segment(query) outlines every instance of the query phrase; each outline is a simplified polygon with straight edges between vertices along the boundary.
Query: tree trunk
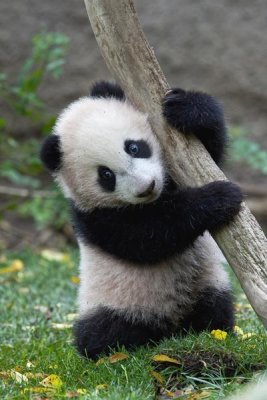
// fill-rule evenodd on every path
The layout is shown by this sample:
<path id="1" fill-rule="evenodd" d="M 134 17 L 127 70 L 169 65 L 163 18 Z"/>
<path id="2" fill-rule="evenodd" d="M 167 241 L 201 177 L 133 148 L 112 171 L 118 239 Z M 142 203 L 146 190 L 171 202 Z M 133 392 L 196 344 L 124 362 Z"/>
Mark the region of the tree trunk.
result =
<path id="1" fill-rule="evenodd" d="M 149 120 L 153 130 L 163 147 L 169 171 L 174 180 L 184 185 L 197 186 L 216 180 L 225 180 L 226 178 L 223 173 L 215 164 L 201 143 L 194 137 L 187 138 L 169 127 L 165 122 L 162 116 L 161 100 L 169 87 L 152 50 L 148 43 L 140 26 L 132 0 L 85 0 L 87 11 L 96 39 L 109 70 L 125 91 L 126 95 L 137 108 L 149 115 Z M 214 234 L 215 239 L 238 278 L 252 306 L 265 326 L 267 326 L 267 241 L 261 229 L 247 207 L 242 203 L 242 209 L 234 222 Z"/>

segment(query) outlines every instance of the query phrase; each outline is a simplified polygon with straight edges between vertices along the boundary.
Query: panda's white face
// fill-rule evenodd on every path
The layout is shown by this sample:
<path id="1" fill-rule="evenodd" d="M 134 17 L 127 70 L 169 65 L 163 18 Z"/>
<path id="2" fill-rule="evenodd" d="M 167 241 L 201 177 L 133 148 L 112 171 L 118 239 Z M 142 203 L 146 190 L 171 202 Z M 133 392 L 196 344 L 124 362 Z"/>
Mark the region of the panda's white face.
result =
<path id="1" fill-rule="evenodd" d="M 66 196 L 72 199 L 81 209 L 86 210 L 96 207 L 113 207 L 150 202 L 156 199 L 162 191 L 164 180 L 164 168 L 159 144 L 153 133 L 147 120 L 147 116 L 133 108 L 129 103 L 110 98 L 82 98 L 70 105 L 60 116 L 56 124 L 54 133 L 60 136 L 60 146 L 62 154 L 61 167 L 55 175 Z"/>

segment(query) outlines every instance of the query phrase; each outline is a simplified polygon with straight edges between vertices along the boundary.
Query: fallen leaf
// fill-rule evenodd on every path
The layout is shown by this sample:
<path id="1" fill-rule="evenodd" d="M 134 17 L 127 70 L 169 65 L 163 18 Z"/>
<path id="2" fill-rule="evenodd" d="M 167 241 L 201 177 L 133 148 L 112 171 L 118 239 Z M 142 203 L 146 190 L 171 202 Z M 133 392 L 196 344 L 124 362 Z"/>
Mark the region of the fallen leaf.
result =
<path id="1" fill-rule="evenodd" d="M 96 386 L 96 388 L 97 390 L 106 389 L 108 388 L 108 385 L 106 384 L 100 384 Z"/>
<path id="2" fill-rule="evenodd" d="M 95 366 L 101 365 L 105 363 L 105 361 L 109 360 L 105 357 L 99 359 L 98 360 L 95 365 L 97 365 Z"/>
<path id="3" fill-rule="evenodd" d="M 18 272 L 24 269 L 24 264 L 21 260 L 17 259 L 16 258 L 9 266 L 2 268 L 0 268 L 0 274 L 5 274 L 9 273 Z"/>
<path id="4" fill-rule="evenodd" d="M 15 370 L 11 370 L 10 373 L 11 378 L 15 380 L 18 383 L 24 383 L 22 382 L 27 383 L 28 381 L 28 380 L 27 376 L 26 376 Z"/>
<path id="5" fill-rule="evenodd" d="M 242 303 L 235 303 L 234 306 L 236 311 L 238 312 L 242 311 L 243 307 L 244 309 L 244 304 Z"/>
<path id="6" fill-rule="evenodd" d="M 50 375 L 40 382 L 41 385 L 50 388 L 59 389 L 62 385 L 63 383 L 59 376 L 54 374 L 52 374 Z"/>
<path id="7" fill-rule="evenodd" d="M 254 336 L 256 336 L 256 333 L 248 333 L 241 335 L 241 340 L 245 340 L 249 339 Z"/>
<path id="8" fill-rule="evenodd" d="M 25 372 L 25 374 L 24 374 L 27 378 L 31 379 L 35 379 L 39 378 L 38 379 L 47 377 L 47 374 L 41 373 Z"/>
<path id="9" fill-rule="evenodd" d="M 194 393 L 188 397 L 188 400 L 197 400 L 206 398 L 210 397 L 210 393 L 211 394 L 209 391 L 203 390 L 204 391 L 199 391 L 195 393 Z"/>
<path id="10" fill-rule="evenodd" d="M 73 325 L 72 324 L 64 323 L 56 323 L 52 322 L 51 325 L 53 329 L 63 330 L 64 329 L 69 329 L 73 327 Z"/>
<path id="11" fill-rule="evenodd" d="M 160 391 L 160 397 L 158 398 L 162 399 L 178 397 L 180 392 L 181 395 L 183 393 L 180 391 L 173 392 L 163 388 L 161 388 Z"/>
<path id="12" fill-rule="evenodd" d="M 163 362 L 161 363 L 165 362 L 178 365 L 181 365 L 181 361 L 178 360 L 170 357 L 166 355 L 162 354 L 158 354 L 153 357 L 153 361 L 158 362 Z"/>
<path id="13" fill-rule="evenodd" d="M 56 364 L 52 364 L 54 365 L 49 365 L 49 369 L 58 369 L 58 365 Z"/>
<path id="14" fill-rule="evenodd" d="M 83 388 L 78 388 L 77 391 L 77 393 L 82 394 L 86 394 L 87 392 L 87 390 Z"/>
<path id="15" fill-rule="evenodd" d="M 217 340 L 225 340 L 228 334 L 226 334 L 228 333 L 219 329 L 215 330 L 212 330 L 211 332 L 211 336 L 212 336 Z"/>
<path id="16" fill-rule="evenodd" d="M 18 292 L 22 294 L 28 294 L 30 291 L 31 290 L 27 287 L 20 287 L 19 289 L 18 287 Z"/>
<path id="17" fill-rule="evenodd" d="M 55 250 L 49 249 L 45 249 L 41 251 L 41 256 L 47 260 L 50 261 L 65 262 L 69 262 L 70 260 L 70 256 L 66 253 L 62 253 Z"/>
<path id="18" fill-rule="evenodd" d="M 79 397 L 79 393 L 76 391 L 68 391 L 70 392 L 66 392 L 65 395 L 66 398 L 72 398 Z"/>
<path id="19" fill-rule="evenodd" d="M 163 385 L 164 383 L 164 379 L 161 374 L 155 371 L 151 371 L 150 373 L 156 380 L 160 385 Z"/>
<path id="20" fill-rule="evenodd" d="M 24 388 L 22 391 L 22 393 L 32 392 L 33 393 L 52 393 L 53 391 L 53 389 L 52 388 L 40 387 L 32 387 L 30 388 Z"/>
<path id="21" fill-rule="evenodd" d="M 77 276 L 71 276 L 70 281 L 74 284 L 79 284 L 80 282 L 80 278 Z"/>
<path id="22" fill-rule="evenodd" d="M 236 333 L 238 335 L 243 335 L 244 333 L 242 329 L 238 326 L 234 326 L 234 333 Z"/>
<path id="23" fill-rule="evenodd" d="M 76 318 L 77 320 L 77 318 L 79 314 L 77 313 L 70 313 L 66 315 L 66 320 L 69 321 L 74 321 Z"/>
<path id="24" fill-rule="evenodd" d="M 9 373 L 6 371 L 0 371 L 0 376 L 1 380 L 6 381 L 10 378 L 10 373 Z"/>
<path id="25" fill-rule="evenodd" d="M 109 362 L 112 364 L 117 362 L 128 358 L 129 357 L 128 355 L 124 353 L 118 353 L 120 352 L 116 353 L 109 357 Z"/>

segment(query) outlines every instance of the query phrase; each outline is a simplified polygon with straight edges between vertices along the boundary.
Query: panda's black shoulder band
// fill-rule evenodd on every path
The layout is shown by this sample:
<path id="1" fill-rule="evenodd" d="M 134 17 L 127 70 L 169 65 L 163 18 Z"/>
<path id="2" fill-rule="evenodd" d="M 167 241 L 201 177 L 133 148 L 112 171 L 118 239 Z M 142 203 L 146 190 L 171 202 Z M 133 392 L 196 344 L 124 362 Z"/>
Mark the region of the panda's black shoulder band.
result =
<path id="1" fill-rule="evenodd" d="M 60 169 L 62 158 L 62 152 L 60 146 L 60 138 L 58 135 L 52 134 L 47 137 L 44 141 L 41 147 L 40 154 L 40 156 L 41 160 L 46 167 L 48 169 L 53 172 L 54 172 L 59 169 Z"/>

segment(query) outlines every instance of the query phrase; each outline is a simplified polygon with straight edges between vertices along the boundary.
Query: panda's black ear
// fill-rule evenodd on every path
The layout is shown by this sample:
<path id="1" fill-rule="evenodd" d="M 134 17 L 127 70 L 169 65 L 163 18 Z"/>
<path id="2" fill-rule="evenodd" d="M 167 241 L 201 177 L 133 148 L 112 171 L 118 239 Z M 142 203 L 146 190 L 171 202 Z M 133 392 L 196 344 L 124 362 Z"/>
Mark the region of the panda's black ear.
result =
<path id="1" fill-rule="evenodd" d="M 120 86 L 115 83 L 111 83 L 106 81 L 99 81 L 101 82 L 96 82 L 92 87 L 90 92 L 90 96 L 96 98 L 105 97 L 103 98 L 108 98 L 112 97 L 122 101 L 125 100 L 125 96 L 123 91 Z"/>
<path id="2" fill-rule="evenodd" d="M 40 152 L 40 156 L 41 160 L 46 167 L 48 169 L 52 172 L 56 172 L 55 171 L 60 169 L 61 164 L 62 160 L 62 152 L 60 146 L 60 138 L 58 135 L 52 134 L 51 133 L 44 141 L 41 148 Z"/>

